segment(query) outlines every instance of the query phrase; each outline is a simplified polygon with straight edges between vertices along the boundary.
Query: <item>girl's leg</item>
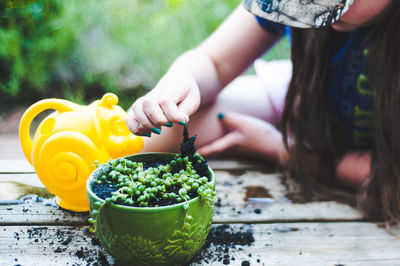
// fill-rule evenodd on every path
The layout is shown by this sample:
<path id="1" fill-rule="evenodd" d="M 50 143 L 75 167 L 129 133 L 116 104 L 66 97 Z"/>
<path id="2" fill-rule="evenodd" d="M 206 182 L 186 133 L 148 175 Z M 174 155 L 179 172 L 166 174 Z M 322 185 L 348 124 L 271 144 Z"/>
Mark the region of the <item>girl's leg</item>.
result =
<path id="1" fill-rule="evenodd" d="M 288 81 L 280 82 L 269 82 L 274 86 L 270 87 L 265 81 L 265 77 L 260 77 L 255 76 L 242 76 L 233 81 L 230 85 L 223 89 L 214 102 L 199 109 L 195 114 L 191 116 L 189 123 L 189 131 L 190 135 L 197 135 L 196 146 L 200 147 L 213 141 L 225 135 L 230 130 L 223 127 L 218 119 L 218 114 L 228 111 L 233 111 L 253 116 L 264 120 L 274 125 L 278 125 L 283 110 L 284 98 L 287 89 Z M 144 138 L 145 142 L 143 152 L 158 151 L 179 152 L 179 145 L 182 141 L 182 137 L 183 128 L 179 125 L 175 125 L 171 128 L 163 127 L 160 135 L 152 134 L 151 138 Z M 270 78 L 278 78 L 275 76 Z"/>

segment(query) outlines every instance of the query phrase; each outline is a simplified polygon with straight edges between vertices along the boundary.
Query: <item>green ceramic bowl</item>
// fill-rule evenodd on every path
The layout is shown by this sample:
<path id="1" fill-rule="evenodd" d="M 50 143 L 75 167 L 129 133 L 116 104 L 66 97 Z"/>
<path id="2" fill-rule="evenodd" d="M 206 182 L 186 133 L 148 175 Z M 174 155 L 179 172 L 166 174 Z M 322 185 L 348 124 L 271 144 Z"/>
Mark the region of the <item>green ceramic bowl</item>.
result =
<path id="1" fill-rule="evenodd" d="M 188 201 L 189 207 L 186 211 L 183 203 L 159 207 L 130 207 L 112 204 L 99 207 L 97 202 L 104 203 L 105 201 L 94 194 L 91 188 L 93 180 L 95 180 L 101 168 L 98 168 L 92 173 L 87 182 L 87 192 L 89 201 L 91 217 L 95 220 L 94 224 L 97 237 L 104 249 L 114 257 L 118 264 L 129 265 L 183 265 L 191 260 L 204 244 L 207 235 L 211 226 L 214 208 L 197 197 Z M 124 157 L 137 162 L 150 162 L 172 160 L 176 154 L 164 153 L 144 153 Z M 215 190 L 215 179 L 213 171 L 209 168 L 212 183 Z"/>

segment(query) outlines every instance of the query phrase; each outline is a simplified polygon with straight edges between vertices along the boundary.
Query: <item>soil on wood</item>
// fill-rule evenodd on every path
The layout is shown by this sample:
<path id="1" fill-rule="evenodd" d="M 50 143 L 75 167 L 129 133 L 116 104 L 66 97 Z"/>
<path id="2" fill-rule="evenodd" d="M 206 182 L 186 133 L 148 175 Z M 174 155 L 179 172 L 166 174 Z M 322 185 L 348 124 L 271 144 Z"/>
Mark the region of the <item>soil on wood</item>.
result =
<path id="1" fill-rule="evenodd" d="M 97 248 L 95 249 L 90 245 L 100 247 L 100 243 L 94 234 L 89 233 L 87 229 L 82 229 L 85 233 L 82 239 L 76 239 L 82 237 L 75 234 L 77 228 L 68 228 L 64 230 L 57 229 L 55 232 L 47 227 L 33 227 L 25 231 L 21 230 L 14 233 L 14 239 L 18 242 L 25 234 L 30 245 L 43 245 L 43 251 L 47 253 L 49 251 L 46 246 L 49 245 L 53 252 L 61 255 L 67 253 L 71 256 L 77 258 L 85 263 L 85 265 L 98 266 L 102 266 L 111 265 L 105 253 Z M 88 242 L 88 247 L 80 247 L 77 251 L 75 246 L 77 242 L 83 242 Z M 57 262 L 56 257 L 54 262 Z"/>
<path id="2" fill-rule="evenodd" d="M 193 263 L 200 263 L 205 265 L 214 263 L 219 262 L 217 263 L 227 265 L 236 259 L 231 257 L 231 253 L 235 251 L 239 251 L 243 250 L 242 246 L 250 246 L 254 241 L 252 229 L 244 226 L 240 227 L 239 230 L 236 230 L 227 224 L 223 224 L 216 226 L 212 227 L 207 238 L 203 247 L 200 251 L 192 260 L 189 265 Z M 251 259 L 252 255 L 250 252 L 247 256 Z M 242 263 L 246 264 L 246 259 Z"/>

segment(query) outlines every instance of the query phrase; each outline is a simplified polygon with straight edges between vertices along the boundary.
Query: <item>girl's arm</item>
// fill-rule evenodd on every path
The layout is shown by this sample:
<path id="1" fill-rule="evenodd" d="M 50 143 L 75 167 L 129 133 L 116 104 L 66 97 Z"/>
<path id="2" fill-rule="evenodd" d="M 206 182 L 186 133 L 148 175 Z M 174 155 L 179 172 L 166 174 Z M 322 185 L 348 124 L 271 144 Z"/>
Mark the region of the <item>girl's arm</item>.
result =
<path id="1" fill-rule="evenodd" d="M 128 112 L 126 120 L 129 129 L 138 135 L 145 134 L 155 127 L 159 128 L 169 122 L 188 121 L 188 116 L 192 115 L 200 106 L 213 100 L 219 91 L 247 68 L 252 62 L 266 51 L 278 40 L 279 36 L 266 32 L 258 23 L 254 16 L 248 12 L 240 5 L 211 36 L 196 48 L 180 56 L 172 65 L 168 71 L 152 91 L 137 100 Z"/>
<path id="2" fill-rule="evenodd" d="M 336 164 L 336 177 L 339 183 L 349 187 L 355 188 L 361 185 L 365 178 L 369 175 L 370 171 L 371 157 L 371 152 L 350 151 L 340 158 Z M 270 154 L 274 155 L 272 158 L 283 166 L 286 166 L 289 158 L 289 154 L 284 144 L 283 139 L 281 134 L 280 137 L 276 137 L 277 144 L 274 146 L 278 149 Z M 289 146 L 291 145 L 289 142 Z"/>
<path id="3" fill-rule="evenodd" d="M 341 157 L 336 166 L 336 176 L 338 181 L 342 184 L 354 188 L 360 186 L 363 181 L 368 175 L 370 172 L 371 156 L 371 152 L 366 152 L 362 153 L 358 151 L 351 151 Z M 275 154 L 279 154 L 278 160 L 282 165 L 286 165 L 288 158 L 288 154 L 286 149 L 283 144 L 283 140 L 282 139 L 279 146 L 281 150 Z"/>
<path id="4" fill-rule="evenodd" d="M 371 156 L 370 152 L 361 153 L 354 151 L 348 153 L 341 158 L 338 163 L 336 169 L 336 173 L 338 181 L 343 184 L 353 187 L 358 187 L 370 172 Z"/>
<path id="5" fill-rule="evenodd" d="M 247 11 L 240 5 L 224 22 L 221 26 L 194 51 L 208 59 L 210 63 L 210 75 L 215 77 L 215 82 L 210 86 L 203 86 L 202 81 L 209 78 L 209 75 L 205 76 L 208 78 L 197 78 L 202 95 L 202 103 L 208 101 L 211 95 L 213 100 L 219 90 L 223 88 L 244 71 L 258 58 L 276 43 L 280 37 L 270 33 L 261 28 L 253 15 Z M 198 74 L 198 69 L 193 69 L 193 73 Z"/>

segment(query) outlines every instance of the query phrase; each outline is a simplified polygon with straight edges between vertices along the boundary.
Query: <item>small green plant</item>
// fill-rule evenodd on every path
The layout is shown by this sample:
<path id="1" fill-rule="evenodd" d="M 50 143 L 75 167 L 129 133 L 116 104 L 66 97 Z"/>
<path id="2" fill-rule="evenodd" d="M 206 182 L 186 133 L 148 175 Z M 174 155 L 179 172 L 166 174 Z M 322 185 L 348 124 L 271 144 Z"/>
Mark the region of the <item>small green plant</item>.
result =
<path id="1" fill-rule="evenodd" d="M 93 191 L 99 196 L 104 198 L 106 202 L 116 204 L 139 207 L 154 207 L 171 205 L 187 201 L 198 196 L 203 200 L 210 204 L 214 203 L 215 192 L 208 176 L 199 174 L 195 169 L 194 165 L 201 165 L 205 160 L 200 154 L 196 153 L 192 157 L 188 156 L 182 157 L 182 154 L 177 154 L 174 160 L 160 164 L 148 164 L 141 162 L 134 162 L 124 158 L 112 160 L 101 166 L 100 173 L 93 184 Z"/>
<path id="2" fill-rule="evenodd" d="M 104 164 L 95 163 L 98 169 L 94 173 L 93 179 L 91 183 L 91 189 L 93 193 L 104 200 L 104 202 L 99 201 L 95 202 L 95 209 L 91 211 L 91 217 L 88 221 L 95 226 L 89 230 L 94 233 L 97 229 L 97 219 L 103 207 L 115 204 L 136 207 L 155 207 L 166 206 L 183 203 L 183 208 L 188 216 L 189 204 L 189 200 L 199 197 L 201 201 L 213 209 L 216 195 L 214 188 L 215 183 L 210 173 L 207 161 L 197 152 L 194 144 L 196 136 L 189 137 L 187 124 L 183 126 L 183 140 L 180 146 L 181 153 L 174 156 L 172 160 L 168 155 L 164 161 L 155 160 L 148 162 L 133 161 L 126 158 L 122 158 L 111 160 Z"/>

